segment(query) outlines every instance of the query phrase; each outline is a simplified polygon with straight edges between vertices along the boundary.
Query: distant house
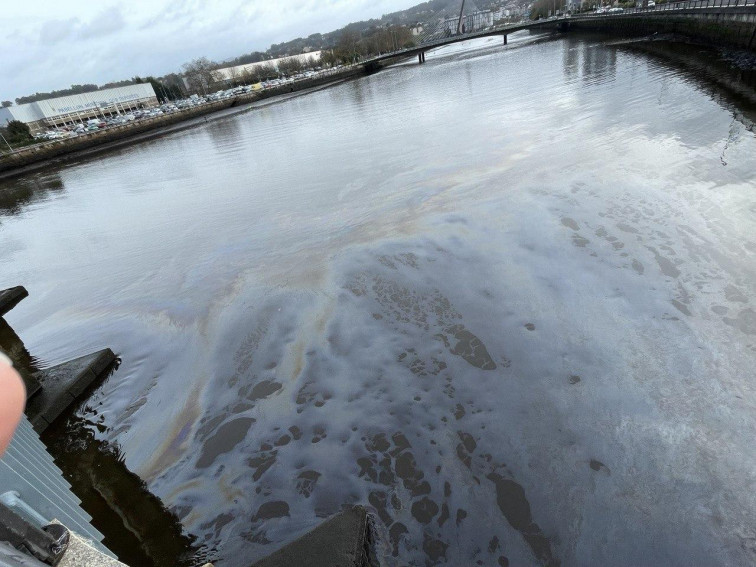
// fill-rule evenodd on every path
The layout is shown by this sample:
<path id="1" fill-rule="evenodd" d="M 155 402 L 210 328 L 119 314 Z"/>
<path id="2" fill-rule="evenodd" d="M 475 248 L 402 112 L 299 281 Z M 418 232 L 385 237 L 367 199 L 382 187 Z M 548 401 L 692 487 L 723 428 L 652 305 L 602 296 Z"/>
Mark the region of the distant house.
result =
<path id="1" fill-rule="evenodd" d="M 464 15 L 461 20 L 457 17 L 448 18 L 442 21 L 441 28 L 445 36 L 456 35 L 459 33 L 469 33 L 482 30 L 492 26 L 494 22 L 494 12 L 490 10 L 483 10 Z"/>
<path id="2" fill-rule="evenodd" d="M 424 30 L 423 24 L 419 23 L 418 23 L 411 27 L 410 28 L 410 32 L 411 32 L 413 36 L 418 36 L 422 34 Z"/>

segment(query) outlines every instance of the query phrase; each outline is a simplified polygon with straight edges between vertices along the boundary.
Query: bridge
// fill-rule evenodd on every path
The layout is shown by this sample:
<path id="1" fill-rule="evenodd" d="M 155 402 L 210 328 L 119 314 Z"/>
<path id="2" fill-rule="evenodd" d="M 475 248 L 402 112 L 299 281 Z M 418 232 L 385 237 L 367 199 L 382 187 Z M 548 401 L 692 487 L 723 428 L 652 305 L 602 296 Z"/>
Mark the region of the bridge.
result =
<path id="1" fill-rule="evenodd" d="M 366 69 L 377 68 L 381 62 L 392 59 L 417 56 L 420 64 L 424 63 L 426 51 L 473 39 L 495 36 L 503 36 L 503 44 L 507 45 L 507 36 L 518 31 L 543 29 L 564 31 L 575 29 L 653 33 L 658 32 L 679 33 L 711 41 L 715 43 L 756 50 L 756 0 L 691 0 L 680 2 L 669 2 L 649 8 L 635 8 L 599 13 L 586 13 L 494 26 L 487 23 L 483 17 L 475 18 L 476 14 L 463 15 L 464 4 L 463 0 L 459 18 L 450 19 L 439 23 L 421 35 L 414 46 L 400 49 L 375 56 L 362 62 Z"/>

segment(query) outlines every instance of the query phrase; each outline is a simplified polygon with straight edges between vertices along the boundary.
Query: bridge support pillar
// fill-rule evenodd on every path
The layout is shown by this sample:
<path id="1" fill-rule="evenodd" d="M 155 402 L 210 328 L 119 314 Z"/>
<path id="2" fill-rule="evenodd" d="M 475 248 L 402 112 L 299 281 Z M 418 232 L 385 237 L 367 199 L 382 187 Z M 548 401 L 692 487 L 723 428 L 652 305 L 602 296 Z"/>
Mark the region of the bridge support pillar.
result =
<path id="1" fill-rule="evenodd" d="M 420 52 L 418 55 L 419 64 L 421 64 L 425 62 L 425 54 L 424 52 Z"/>
<path id="2" fill-rule="evenodd" d="M 507 34 L 503 34 L 503 45 L 507 45 L 508 41 L 507 36 L 508 38 Z"/>

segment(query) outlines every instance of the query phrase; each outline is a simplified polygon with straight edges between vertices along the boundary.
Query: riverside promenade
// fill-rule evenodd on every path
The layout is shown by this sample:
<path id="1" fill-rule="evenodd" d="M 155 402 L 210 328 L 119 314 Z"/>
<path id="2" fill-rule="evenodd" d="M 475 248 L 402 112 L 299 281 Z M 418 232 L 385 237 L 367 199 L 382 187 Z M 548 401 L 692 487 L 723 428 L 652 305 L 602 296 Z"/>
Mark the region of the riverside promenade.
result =
<path id="1" fill-rule="evenodd" d="M 51 141 L 0 154 L 0 179 L 19 176 L 52 165 L 116 149 L 200 125 L 209 120 L 249 110 L 254 103 L 275 97 L 308 92 L 364 75 L 365 67 L 358 64 L 328 74 L 245 94 L 160 116 L 149 118 L 88 133 L 72 138 Z"/>

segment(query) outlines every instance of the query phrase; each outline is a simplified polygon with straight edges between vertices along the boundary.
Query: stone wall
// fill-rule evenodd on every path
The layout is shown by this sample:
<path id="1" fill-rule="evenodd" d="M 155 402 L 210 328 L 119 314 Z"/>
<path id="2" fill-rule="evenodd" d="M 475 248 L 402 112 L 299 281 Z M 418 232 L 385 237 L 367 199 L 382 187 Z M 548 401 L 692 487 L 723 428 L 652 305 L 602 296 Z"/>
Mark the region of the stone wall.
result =
<path id="1" fill-rule="evenodd" d="M 0 157 L 0 172 L 23 167 L 37 162 L 49 160 L 68 154 L 76 153 L 120 140 L 124 140 L 145 132 L 168 126 L 229 107 L 233 104 L 233 99 L 215 102 L 171 114 L 148 118 L 80 135 L 74 138 L 62 139 L 39 144 Z"/>
<path id="2" fill-rule="evenodd" d="M 675 33 L 685 35 L 720 45 L 728 45 L 741 48 L 756 50 L 756 5 L 746 7 L 720 9 L 712 8 L 691 9 L 672 13 L 663 11 L 634 13 L 596 17 L 574 16 L 569 23 L 569 29 L 636 33 Z"/>
<path id="3" fill-rule="evenodd" d="M 304 90 L 355 77 L 366 73 L 360 66 L 326 75 L 303 80 L 273 88 L 241 95 L 228 99 L 204 104 L 198 107 L 183 110 L 170 114 L 140 120 L 80 135 L 73 138 L 52 141 L 35 145 L 7 154 L 0 155 L 0 175 L 15 171 L 22 172 L 36 165 L 42 167 L 49 162 L 63 160 L 110 149 L 162 135 L 168 127 L 173 132 L 183 128 L 190 128 L 199 123 L 194 119 L 233 107 L 244 105 L 255 101 L 293 92 Z"/>

